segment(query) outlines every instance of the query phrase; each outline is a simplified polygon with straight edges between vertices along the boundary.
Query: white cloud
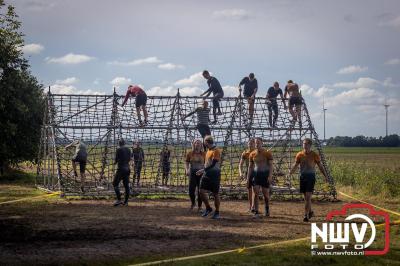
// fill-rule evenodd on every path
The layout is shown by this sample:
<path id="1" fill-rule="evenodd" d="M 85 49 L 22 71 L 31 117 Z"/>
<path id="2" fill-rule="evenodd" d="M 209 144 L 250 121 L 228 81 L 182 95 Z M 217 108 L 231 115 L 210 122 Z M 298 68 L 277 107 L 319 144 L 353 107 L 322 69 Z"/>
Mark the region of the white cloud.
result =
<path id="1" fill-rule="evenodd" d="M 330 88 L 324 85 L 325 86 L 323 86 L 316 91 L 314 92 L 313 96 L 319 98 L 321 98 L 327 95 L 333 91 L 334 90 Z"/>
<path id="2" fill-rule="evenodd" d="M 70 85 L 75 83 L 79 81 L 76 77 L 69 77 L 71 78 L 67 78 L 63 80 L 56 80 L 55 84 L 56 83 L 57 84 L 66 85 Z"/>
<path id="3" fill-rule="evenodd" d="M 373 87 L 380 84 L 381 83 L 377 80 L 372 78 L 366 77 L 361 77 L 355 82 L 341 82 L 333 84 L 333 87 L 340 88 L 352 89 L 354 88 L 367 87 L 365 88 Z"/>
<path id="4" fill-rule="evenodd" d="M 380 93 L 373 89 L 360 87 L 362 88 L 359 88 L 348 90 L 331 97 L 325 98 L 325 103 L 327 107 L 342 105 L 350 105 L 354 104 L 358 105 L 379 104 L 384 101 L 384 96 Z"/>
<path id="5" fill-rule="evenodd" d="M 24 4 L 27 9 L 34 11 L 43 11 L 51 8 L 55 6 L 56 5 L 55 1 L 37 0 L 29 0 L 31 1 L 26 1 Z"/>
<path id="6" fill-rule="evenodd" d="M 224 97 L 235 97 L 239 96 L 239 90 L 237 86 L 233 86 L 227 85 L 226 86 L 222 86 L 224 93 Z"/>
<path id="7" fill-rule="evenodd" d="M 368 67 L 363 67 L 359 65 L 351 65 L 342 68 L 337 71 L 337 74 L 348 74 L 364 72 L 368 70 Z"/>
<path id="8" fill-rule="evenodd" d="M 153 87 L 148 90 L 146 90 L 146 94 L 150 96 L 175 96 L 177 93 L 177 89 L 172 86 L 164 87 L 156 86 L 154 87 Z"/>
<path id="9" fill-rule="evenodd" d="M 115 86 L 127 85 L 131 83 L 133 81 L 129 78 L 121 77 L 115 77 L 111 82 L 110 80 L 110 84 L 111 84 Z"/>
<path id="10" fill-rule="evenodd" d="M 400 29 L 400 16 L 398 16 L 394 18 L 389 20 L 385 21 L 379 23 L 379 26 L 384 26 L 391 27 L 395 28 Z"/>
<path id="11" fill-rule="evenodd" d="M 206 84 L 206 81 L 202 75 L 202 72 L 197 72 L 199 73 L 196 73 L 187 78 L 182 79 L 175 82 L 174 85 L 179 86 L 197 86 L 201 85 Z"/>
<path id="12" fill-rule="evenodd" d="M 387 77 L 383 82 L 382 85 L 386 87 L 399 87 L 400 85 L 400 84 L 394 84 L 392 79 L 391 77 Z"/>
<path id="13" fill-rule="evenodd" d="M 160 64 L 159 63 L 158 68 L 165 70 L 168 70 L 183 69 L 184 67 L 185 66 L 171 63 L 166 63 L 164 64 Z"/>
<path id="14" fill-rule="evenodd" d="M 310 86 L 306 84 L 302 84 L 300 87 L 300 92 L 301 90 L 302 95 L 313 95 L 314 91 L 315 91 L 314 88 L 313 88 Z"/>
<path id="15" fill-rule="evenodd" d="M 71 85 L 55 84 L 50 87 L 51 92 L 55 94 L 88 94 L 103 95 L 106 93 L 89 89 L 85 90 L 80 90 L 75 87 Z"/>
<path id="16" fill-rule="evenodd" d="M 147 95 L 152 96 L 174 96 L 177 94 L 178 90 L 176 87 L 172 86 L 163 87 L 159 86 L 155 86 L 146 91 Z M 191 87 L 187 86 L 189 87 L 184 87 L 179 89 L 181 97 L 182 96 L 199 96 L 203 91 L 201 88 L 197 87 Z"/>
<path id="17" fill-rule="evenodd" d="M 161 60 L 156 57 L 146 57 L 148 58 L 137 59 L 130 61 L 126 62 L 116 61 L 109 62 L 108 64 L 114 65 L 127 66 L 135 66 L 147 64 L 157 64 L 162 63 L 162 60 Z"/>
<path id="18" fill-rule="evenodd" d="M 393 58 L 388 60 L 383 64 L 388 65 L 396 65 L 400 64 L 400 59 L 398 58 Z"/>
<path id="19" fill-rule="evenodd" d="M 41 53 L 44 49 L 44 46 L 40 44 L 39 44 L 31 43 L 33 44 L 28 44 L 21 47 L 21 51 L 25 54 L 28 55 L 37 54 Z"/>
<path id="20" fill-rule="evenodd" d="M 48 63 L 68 64 L 78 64 L 87 62 L 92 60 L 96 58 L 85 55 L 81 54 L 76 54 L 70 53 L 66 55 L 58 58 L 54 58 L 48 57 L 44 60 Z"/>
<path id="21" fill-rule="evenodd" d="M 223 10 L 215 11 L 213 13 L 213 17 L 217 19 L 236 20 L 244 20 L 249 19 L 251 18 L 251 14 L 247 11 L 243 9 L 227 9 Z"/>
<path id="22" fill-rule="evenodd" d="M 306 84 L 302 84 L 300 87 L 300 92 L 301 90 L 302 95 L 310 95 L 317 98 L 321 98 L 328 95 L 329 94 L 334 90 L 328 87 L 329 86 L 324 85 L 318 89 L 317 90 Z"/>
<path id="23" fill-rule="evenodd" d="M 204 90 L 202 88 L 198 87 L 184 87 L 180 89 L 180 94 L 183 96 L 198 96 L 204 92 Z"/>

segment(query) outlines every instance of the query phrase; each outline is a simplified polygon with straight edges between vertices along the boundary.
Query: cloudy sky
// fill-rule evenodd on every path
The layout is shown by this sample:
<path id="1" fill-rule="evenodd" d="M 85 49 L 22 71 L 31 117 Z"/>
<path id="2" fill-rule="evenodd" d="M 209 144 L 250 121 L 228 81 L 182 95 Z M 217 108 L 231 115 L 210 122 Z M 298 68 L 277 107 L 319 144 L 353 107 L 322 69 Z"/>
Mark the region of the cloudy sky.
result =
<path id="1" fill-rule="evenodd" d="M 32 67 L 32 71 L 45 86 L 52 86 L 53 92 L 78 93 L 112 93 L 113 86 L 117 86 L 117 92 L 123 95 L 128 84 L 141 84 L 150 95 L 175 95 L 177 88 L 182 88 L 183 94 L 197 95 L 206 89 L 206 84 L 200 75 L 201 70 L 208 69 L 220 80 L 228 95 L 237 95 L 236 87 L 241 78 L 251 72 L 255 73 L 259 83 L 259 95 L 264 96 L 268 87 L 276 80 L 283 84 L 290 78 L 300 84 L 317 130 L 322 137 L 322 102 L 324 98 L 327 109 L 327 137 L 339 135 L 356 135 L 379 136 L 385 134 L 385 102 L 389 103 L 389 133 L 400 134 L 400 1 L 373 0 L 345 1 L 250 0 L 196 1 L 127 1 L 83 0 L 79 1 L 21 0 L 8 2 L 14 5 L 22 21 L 26 44 L 23 50 Z"/>

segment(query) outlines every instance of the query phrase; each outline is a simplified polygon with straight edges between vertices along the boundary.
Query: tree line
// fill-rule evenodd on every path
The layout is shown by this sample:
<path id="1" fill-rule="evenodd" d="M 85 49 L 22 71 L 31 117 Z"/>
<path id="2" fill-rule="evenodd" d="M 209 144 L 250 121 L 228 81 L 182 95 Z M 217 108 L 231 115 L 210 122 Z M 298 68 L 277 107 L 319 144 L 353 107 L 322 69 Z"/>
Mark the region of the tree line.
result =
<path id="1" fill-rule="evenodd" d="M 383 137 L 367 137 L 362 135 L 354 137 L 344 136 L 340 136 L 332 137 L 326 140 L 326 145 L 329 146 L 352 147 L 400 147 L 400 138 L 398 134 L 394 134 Z"/>

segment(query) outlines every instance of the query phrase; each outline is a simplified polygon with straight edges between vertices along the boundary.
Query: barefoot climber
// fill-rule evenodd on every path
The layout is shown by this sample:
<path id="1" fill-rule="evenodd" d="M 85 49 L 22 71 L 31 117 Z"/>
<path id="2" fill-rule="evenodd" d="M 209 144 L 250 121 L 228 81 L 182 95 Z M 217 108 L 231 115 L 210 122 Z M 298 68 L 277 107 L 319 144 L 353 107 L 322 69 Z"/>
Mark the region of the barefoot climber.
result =
<path id="1" fill-rule="evenodd" d="M 135 97 L 135 103 L 138 121 L 141 126 L 147 125 L 148 121 L 148 115 L 146 107 L 147 100 L 147 96 L 144 90 L 138 86 L 136 85 L 129 85 L 126 95 L 122 104 L 122 108 L 126 103 L 127 101 L 130 96 Z M 143 121 L 142 123 L 140 110 L 144 111 L 143 112 L 144 118 L 144 124 Z"/>

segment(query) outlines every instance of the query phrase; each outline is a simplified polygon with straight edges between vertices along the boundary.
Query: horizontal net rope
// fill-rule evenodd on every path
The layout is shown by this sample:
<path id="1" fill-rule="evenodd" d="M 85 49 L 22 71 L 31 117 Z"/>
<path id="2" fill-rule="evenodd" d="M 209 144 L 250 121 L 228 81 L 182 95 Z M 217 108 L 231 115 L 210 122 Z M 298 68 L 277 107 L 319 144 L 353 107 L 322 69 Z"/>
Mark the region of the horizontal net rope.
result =
<path id="1" fill-rule="evenodd" d="M 135 141 L 140 141 L 145 155 L 139 183 L 133 184 L 135 191 L 142 192 L 183 193 L 187 191 L 188 179 L 184 172 L 185 156 L 190 149 L 192 141 L 201 137 L 197 129 L 197 114 L 184 118 L 199 106 L 204 98 L 194 96 L 188 97 L 179 95 L 179 90 L 176 96 L 149 96 L 146 107 L 149 115 L 147 125 L 143 127 L 139 122 L 137 117 L 134 98 L 130 98 L 124 108 L 120 105 L 123 99 L 121 95 L 94 95 L 48 94 L 38 158 L 39 162 L 37 180 L 38 185 L 51 190 L 60 189 L 65 192 L 79 193 L 80 181 L 74 174 L 71 163 L 74 149 L 65 149 L 66 145 L 77 139 L 82 140 L 88 147 L 88 157 L 85 186 L 87 193 L 103 193 L 113 191 L 111 183 L 116 170 L 113 162 L 119 138 L 124 138 L 129 146 Z M 329 182 L 325 182 L 321 175 L 317 173 L 316 194 L 325 197 L 336 197 L 336 192 L 333 179 L 330 174 L 322 148 L 312 123 L 305 103 L 302 104 L 301 123 L 292 121 L 292 117 L 282 100 L 277 100 L 278 114 L 275 125 L 271 127 L 269 119 L 269 103 L 266 98 L 255 97 L 253 117 L 249 116 L 249 102 L 240 95 L 236 97 L 224 97 L 220 101 L 222 115 L 217 116 L 218 121 L 210 126 L 212 135 L 218 147 L 222 150 L 221 187 L 223 193 L 230 194 L 245 192 L 246 181 L 240 178 L 238 169 L 241 154 L 246 148 L 249 138 L 260 137 L 264 140 L 264 147 L 272 151 L 274 159 L 273 190 L 276 195 L 299 195 L 298 187 L 299 183 L 297 175 L 288 178 L 289 169 L 293 166 L 296 153 L 302 149 L 302 140 L 307 137 L 314 139 L 314 149 L 320 154 L 323 165 L 329 176 Z M 160 154 L 165 146 L 170 152 L 170 171 L 167 184 L 161 186 L 162 166 Z M 212 100 L 208 98 L 211 107 L 210 120 L 213 121 Z M 131 169 L 131 183 L 133 174 L 133 169 Z"/>

